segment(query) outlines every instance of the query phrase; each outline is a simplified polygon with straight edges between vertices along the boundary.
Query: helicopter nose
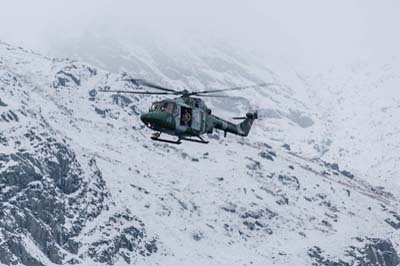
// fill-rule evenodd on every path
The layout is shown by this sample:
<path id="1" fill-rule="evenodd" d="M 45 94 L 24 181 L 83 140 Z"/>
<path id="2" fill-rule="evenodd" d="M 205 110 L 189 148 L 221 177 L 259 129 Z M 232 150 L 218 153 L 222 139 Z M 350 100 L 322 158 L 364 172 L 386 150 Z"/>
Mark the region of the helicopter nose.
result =
<path id="1" fill-rule="evenodd" d="M 154 116 L 153 114 L 149 113 L 144 113 L 146 114 L 142 114 L 140 117 L 141 120 L 147 127 L 152 128 L 157 125 L 157 120 Z"/>
<path id="2" fill-rule="evenodd" d="M 140 117 L 141 120 L 144 124 L 149 125 L 150 121 L 150 117 L 151 118 L 148 113 L 144 113 L 146 114 L 142 114 Z"/>
<path id="3" fill-rule="evenodd" d="M 175 129 L 175 125 L 173 117 L 171 114 L 164 112 L 153 112 L 149 113 L 141 114 L 140 118 L 143 123 L 150 128 L 157 129 Z"/>

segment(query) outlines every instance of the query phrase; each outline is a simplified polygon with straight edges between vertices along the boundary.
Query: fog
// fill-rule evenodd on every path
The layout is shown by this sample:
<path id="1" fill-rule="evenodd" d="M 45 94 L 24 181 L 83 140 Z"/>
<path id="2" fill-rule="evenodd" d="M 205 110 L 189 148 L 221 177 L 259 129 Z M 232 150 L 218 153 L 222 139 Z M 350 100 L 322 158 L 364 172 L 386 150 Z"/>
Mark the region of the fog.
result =
<path id="1" fill-rule="evenodd" d="M 62 41 L 66 44 L 78 40 L 85 34 L 103 32 L 110 35 L 110 39 L 129 42 L 133 36 L 155 36 L 161 40 L 184 40 L 196 38 L 212 44 L 214 42 L 226 42 L 238 49 L 243 49 L 263 57 L 274 55 L 290 63 L 343 63 L 358 59 L 369 60 L 376 60 L 399 56 L 400 38 L 397 29 L 400 24 L 400 2 L 393 0 L 374 1 L 370 0 L 347 0 L 325 1 L 318 0 L 288 1 L 257 0 L 249 1 L 213 1 L 171 0 L 167 1 L 89 0 L 82 1 L 74 0 L 38 0 L 34 1 L 12 0 L 2 0 L 0 12 L 0 40 L 13 44 L 36 50 L 49 55 L 54 52 L 51 46 L 56 41 Z"/>

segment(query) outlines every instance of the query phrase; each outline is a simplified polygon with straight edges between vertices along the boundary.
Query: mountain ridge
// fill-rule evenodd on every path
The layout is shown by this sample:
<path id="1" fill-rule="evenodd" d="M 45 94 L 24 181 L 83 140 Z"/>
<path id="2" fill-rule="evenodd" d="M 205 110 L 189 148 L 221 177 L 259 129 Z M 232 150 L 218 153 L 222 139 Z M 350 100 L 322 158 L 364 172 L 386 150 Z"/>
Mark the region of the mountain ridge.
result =
<path id="1" fill-rule="evenodd" d="M 133 89 L 133 85 L 125 81 L 127 73 L 114 74 L 74 60 L 46 58 L 12 46 L 0 44 L 0 66 L 1 116 L 0 149 L 1 226 L 0 261 L 5 264 L 18 263 L 28 265 L 70 264 L 93 265 L 105 264 L 166 265 L 375 265 L 396 265 L 400 262 L 397 253 L 400 243 L 398 232 L 400 221 L 397 196 L 343 169 L 339 165 L 309 158 L 291 149 L 287 143 L 266 141 L 269 127 L 265 122 L 257 122 L 248 139 L 229 135 L 226 139 L 218 132 L 210 136 L 211 144 L 204 146 L 188 143 L 176 146 L 151 142 L 148 137 L 151 132 L 140 123 L 139 116 L 155 98 L 138 96 L 102 95 L 93 93 L 108 86 L 117 89 Z M 277 99 L 273 91 L 268 91 L 269 99 Z M 241 111 L 249 106 L 244 103 L 237 108 Z M 212 107 L 220 102 L 210 102 Z"/>

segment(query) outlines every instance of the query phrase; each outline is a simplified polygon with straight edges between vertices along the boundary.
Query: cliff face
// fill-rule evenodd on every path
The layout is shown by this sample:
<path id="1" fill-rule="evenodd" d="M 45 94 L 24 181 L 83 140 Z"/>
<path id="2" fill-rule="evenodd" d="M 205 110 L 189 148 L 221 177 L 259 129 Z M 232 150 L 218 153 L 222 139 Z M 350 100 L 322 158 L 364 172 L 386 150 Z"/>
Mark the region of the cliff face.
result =
<path id="1" fill-rule="evenodd" d="M 134 85 L 128 82 L 129 74 L 113 74 L 82 63 L 66 59 L 49 59 L 22 49 L 0 43 L 0 262 L 4 264 L 47 265 L 55 264 L 110 265 L 343 265 L 398 265 L 400 215 L 398 211 L 399 203 L 397 197 L 386 188 L 369 184 L 363 178 L 333 162 L 307 158 L 280 140 L 270 141 L 269 128 L 277 135 L 281 123 L 274 123 L 275 115 L 257 122 L 248 139 L 229 135 L 226 139 L 218 132 L 211 136 L 209 145 L 186 143 L 176 146 L 151 142 L 148 137 L 151 133 L 139 122 L 139 116 L 156 98 L 98 94 L 99 88 L 134 89 Z M 280 130 L 307 128 L 306 118 L 306 103 L 294 99 L 287 87 L 283 92 L 271 87 L 267 92 L 255 92 L 257 101 L 274 104 L 277 116 L 293 124 Z M 239 103 L 225 102 L 232 108 L 227 111 L 219 101 L 209 101 L 210 106 L 227 117 L 251 107 L 243 95 L 235 95 L 243 98 Z M 283 109 L 286 105 L 296 106 L 290 113 Z"/>
<path id="2" fill-rule="evenodd" d="M 2 92 L 1 119 L 2 129 L 0 133 L 1 144 L 0 157 L 0 208 L 1 233 L 0 262 L 8 265 L 21 263 L 27 265 L 70 264 L 75 264 L 87 260 L 95 262 L 113 264 L 120 260 L 132 263 L 138 255 L 147 256 L 157 250 L 157 240 L 147 236 L 143 222 L 127 209 L 116 206 L 94 156 L 84 153 L 77 154 L 71 146 L 65 134 L 54 129 L 40 110 L 46 105 L 46 99 L 40 101 L 32 95 L 35 90 L 43 90 L 30 80 L 39 76 L 24 76 L 12 71 L 13 65 L 5 55 L 26 57 L 25 60 L 33 59 L 30 63 L 38 63 L 47 68 L 48 60 L 2 44 L 2 53 L 0 82 Z M 58 71 L 49 85 L 55 89 L 70 82 L 79 83 L 71 73 Z M 62 112 L 68 112 L 65 106 Z"/>

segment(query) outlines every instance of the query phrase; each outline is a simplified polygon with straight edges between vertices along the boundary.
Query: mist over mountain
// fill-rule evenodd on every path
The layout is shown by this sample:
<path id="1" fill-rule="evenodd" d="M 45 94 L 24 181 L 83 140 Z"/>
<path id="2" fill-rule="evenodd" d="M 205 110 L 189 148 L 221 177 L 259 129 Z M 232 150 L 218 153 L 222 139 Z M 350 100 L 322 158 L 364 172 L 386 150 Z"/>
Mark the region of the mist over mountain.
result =
<path id="1" fill-rule="evenodd" d="M 259 80 L 258 75 L 267 76 L 278 84 L 265 90 L 254 90 L 252 99 L 243 92 L 231 93 L 240 99 L 208 102 L 213 111 L 227 118 L 256 106 L 264 119 L 259 121 L 248 139 L 231 136 L 225 139 L 219 132 L 208 136 L 213 144 L 204 146 L 188 143 L 178 147 L 150 142 L 148 129 L 141 125 L 139 117 L 157 97 L 107 95 L 93 95 L 93 90 L 128 88 L 133 85 L 125 80 L 129 72 L 111 73 L 81 62 L 68 59 L 51 59 L 5 44 L 1 44 L 1 124 L 1 191 L 2 229 L 1 262 L 5 264 L 46 265 L 52 264 L 173 265 L 230 265 L 235 264 L 254 265 L 275 264 L 354 265 L 398 265 L 398 191 L 393 187 L 378 185 L 368 182 L 371 176 L 355 173 L 344 165 L 322 158 L 336 139 L 319 144 L 312 137 L 330 133 L 310 107 L 307 97 L 280 82 L 280 77 L 264 67 L 241 62 L 239 58 L 218 51 L 211 64 L 207 64 L 208 56 L 197 60 L 203 67 L 205 81 L 209 77 L 216 85 Z M 159 65 L 150 67 L 146 78 L 153 77 L 163 84 L 179 86 L 203 86 L 190 72 L 178 81 L 170 75 L 178 71 L 171 62 L 166 69 Z M 316 132 L 318 128 L 326 131 Z"/>
<path id="2" fill-rule="evenodd" d="M 396 139 L 399 131 L 400 113 L 397 86 L 400 82 L 398 73 L 400 66 L 400 61 L 395 56 L 383 62 L 359 60 L 339 66 L 334 64 L 317 72 L 293 66 L 281 58 L 270 56 L 268 63 L 250 52 L 238 49 L 229 44 L 222 42 L 210 43 L 201 39 L 184 40 L 180 39 L 171 39 L 163 40 L 151 35 L 134 35 L 130 41 L 120 42 L 115 38 L 109 38 L 110 34 L 93 33 L 82 36 L 79 41 L 67 44 L 63 42 L 54 43 L 54 52 L 59 51 L 72 58 L 77 58 L 114 72 L 126 72 L 133 76 L 145 78 L 174 87 L 198 90 L 210 87 L 224 87 L 257 83 L 264 81 L 277 83 L 275 90 L 281 92 L 284 97 L 292 99 L 290 103 L 276 99 L 257 101 L 258 97 L 249 97 L 246 108 L 260 109 L 263 115 L 267 117 L 271 139 L 285 140 L 300 152 L 329 161 L 339 162 L 348 168 L 370 178 L 374 184 L 391 187 L 399 185 L 397 174 L 399 167 L 398 143 Z M 224 105 L 226 109 L 235 110 L 229 106 L 237 106 L 237 103 L 231 102 Z M 219 73 L 210 75 L 209 68 Z M 288 122 L 281 117 L 289 118 Z"/>
<path id="3" fill-rule="evenodd" d="M 400 215 L 399 211 L 400 185 L 400 97 L 398 93 L 400 74 L 399 38 L 393 31 L 399 6 L 395 1 L 340 1 L 324 4 L 311 0 L 299 3 L 260 1 L 244 5 L 229 1 L 196 3 L 176 0 L 166 3 L 123 1 L 58 1 L 44 0 L 25 4 L 24 8 L 13 2 L 2 8 L 0 34 L 0 262 L 6 265 L 328 265 L 397 266 L 400 262 Z M 248 137 L 244 138 L 216 131 L 204 137 L 211 142 L 206 145 L 185 142 L 178 146 L 150 141 L 151 131 L 140 122 L 140 115 L 147 112 L 152 103 L 165 97 L 99 93 L 103 89 L 124 90 L 136 89 L 129 78 L 140 78 L 175 89 L 197 91 L 210 88 L 217 89 L 268 82 L 271 86 L 251 90 L 225 92 L 230 98 L 206 98 L 206 103 L 213 113 L 227 120 L 257 110 L 259 115 Z"/>

